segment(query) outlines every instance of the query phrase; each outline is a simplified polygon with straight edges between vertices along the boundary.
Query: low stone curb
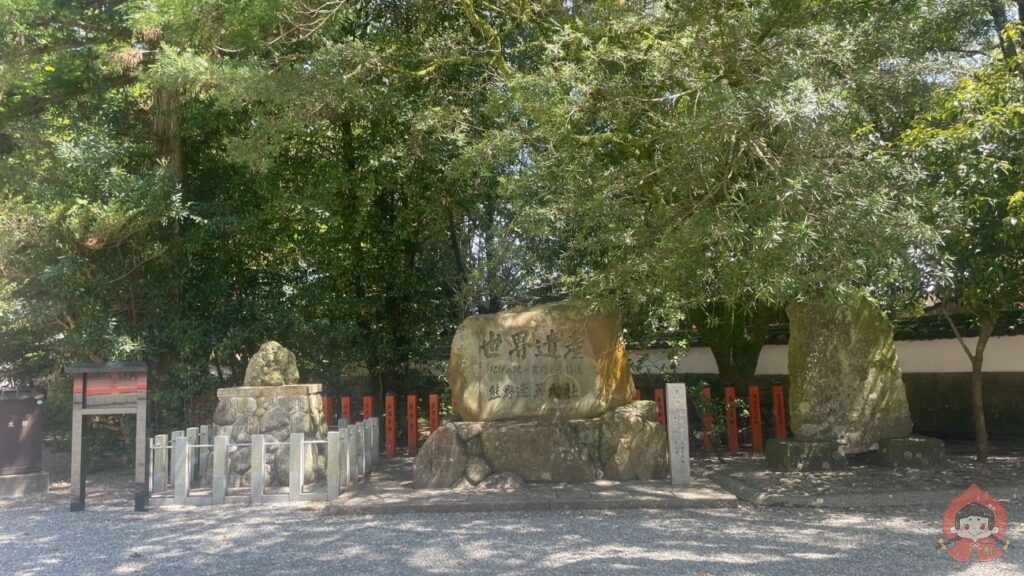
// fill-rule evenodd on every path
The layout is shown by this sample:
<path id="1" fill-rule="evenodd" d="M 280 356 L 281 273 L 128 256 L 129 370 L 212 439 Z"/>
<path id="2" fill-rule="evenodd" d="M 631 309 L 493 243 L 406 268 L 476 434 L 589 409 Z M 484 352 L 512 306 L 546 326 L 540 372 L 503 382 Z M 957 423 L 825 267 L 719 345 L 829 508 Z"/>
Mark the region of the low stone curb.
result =
<path id="1" fill-rule="evenodd" d="M 738 506 L 736 497 L 715 487 L 709 482 L 697 480 L 698 489 L 702 494 L 680 494 L 666 482 L 662 492 L 642 494 L 623 492 L 610 495 L 605 491 L 585 485 L 577 485 L 563 489 L 529 485 L 521 491 L 506 493 L 497 492 L 485 493 L 466 491 L 454 492 L 436 491 L 425 497 L 413 490 L 399 496 L 392 494 L 389 502 L 374 501 L 373 482 L 331 502 L 321 509 L 320 514 L 332 516 L 388 515 L 397 514 L 535 512 L 556 512 L 567 511 L 697 509 L 732 508 Z M 545 492 L 531 494 L 531 487 Z"/>
<path id="2" fill-rule="evenodd" d="M 612 501 L 547 501 L 438 503 L 416 504 L 358 505 L 328 504 L 321 511 L 321 515 L 340 516 L 388 515 L 402 514 L 461 513 L 549 512 L 574 511 L 626 510 L 697 509 L 731 508 L 737 506 L 736 499 L 723 499 L 703 502 L 680 500 L 676 502 L 666 501 L 648 502 L 624 500 Z"/>
<path id="3" fill-rule="evenodd" d="M 722 472 L 712 472 L 708 476 L 712 481 L 744 502 L 765 506 L 778 506 L 824 508 L 871 508 L 901 506 L 915 506 L 946 505 L 953 499 L 963 493 L 963 490 L 953 489 L 866 493 L 816 495 L 774 494 L 763 492 L 756 487 Z M 1007 484 L 981 487 L 999 501 L 1024 499 L 1024 486 Z"/>

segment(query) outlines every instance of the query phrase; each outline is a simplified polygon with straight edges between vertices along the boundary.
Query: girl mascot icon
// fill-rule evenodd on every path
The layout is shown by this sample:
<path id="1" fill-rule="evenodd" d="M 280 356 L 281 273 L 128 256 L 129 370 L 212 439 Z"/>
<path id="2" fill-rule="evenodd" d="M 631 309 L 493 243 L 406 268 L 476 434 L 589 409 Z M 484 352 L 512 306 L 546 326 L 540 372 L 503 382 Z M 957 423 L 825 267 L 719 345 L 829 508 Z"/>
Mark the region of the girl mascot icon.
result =
<path id="1" fill-rule="evenodd" d="M 1007 519 L 1004 509 L 998 502 L 973 484 L 966 492 L 952 501 L 946 511 L 943 521 L 944 538 L 940 540 L 940 546 L 954 559 L 960 562 L 970 562 L 976 552 L 978 561 L 985 562 L 1001 557 L 1009 547 L 1009 541 L 1006 537 Z"/>

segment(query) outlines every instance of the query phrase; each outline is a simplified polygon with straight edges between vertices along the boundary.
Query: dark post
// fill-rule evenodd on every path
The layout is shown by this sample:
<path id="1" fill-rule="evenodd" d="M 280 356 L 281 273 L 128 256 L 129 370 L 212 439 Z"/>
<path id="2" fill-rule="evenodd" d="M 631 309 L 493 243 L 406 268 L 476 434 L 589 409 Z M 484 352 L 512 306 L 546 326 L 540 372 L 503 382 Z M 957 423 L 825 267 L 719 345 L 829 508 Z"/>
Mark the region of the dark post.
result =
<path id="1" fill-rule="evenodd" d="M 714 419 L 711 413 L 711 392 L 710 387 L 705 386 L 702 390 L 702 396 L 705 401 L 704 431 L 703 442 L 704 449 L 708 452 L 714 452 L 715 448 L 714 443 L 712 438 L 714 426 Z"/>
<path id="2" fill-rule="evenodd" d="M 395 395 L 390 393 L 385 396 L 385 422 L 386 432 L 385 443 L 385 457 L 390 458 L 394 458 L 396 454 L 396 414 Z"/>
<path id="3" fill-rule="evenodd" d="M 431 434 L 439 427 L 440 420 L 439 415 L 439 398 L 437 394 L 431 394 L 429 397 L 429 430 Z"/>
<path id="4" fill-rule="evenodd" d="M 654 400 L 658 407 L 658 420 L 661 425 L 666 425 L 666 416 L 665 409 L 666 411 L 665 398 L 665 390 L 661 388 L 654 389 Z"/>
<path id="5" fill-rule="evenodd" d="M 748 389 L 748 399 L 750 407 L 750 423 L 752 443 L 752 448 L 755 453 L 763 453 L 764 449 L 763 436 L 763 427 L 761 414 L 760 389 L 756 386 L 750 386 Z"/>
<path id="6" fill-rule="evenodd" d="M 416 394 L 407 396 L 407 422 L 408 452 L 409 456 L 416 456 L 418 449 L 418 427 L 417 398 Z"/>
<path id="7" fill-rule="evenodd" d="M 775 427 L 775 436 L 779 439 L 784 439 L 787 437 L 786 426 L 786 420 L 784 394 L 782 386 L 773 386 L 773 407 Z"/>
<path id="8" fill-rule="evenodd" d="M 728 450 L 733 453 L 739 452 L 738 424 L 735 403 L 735 388 L 730 386 L 725 388 L 726 417 Z"/>

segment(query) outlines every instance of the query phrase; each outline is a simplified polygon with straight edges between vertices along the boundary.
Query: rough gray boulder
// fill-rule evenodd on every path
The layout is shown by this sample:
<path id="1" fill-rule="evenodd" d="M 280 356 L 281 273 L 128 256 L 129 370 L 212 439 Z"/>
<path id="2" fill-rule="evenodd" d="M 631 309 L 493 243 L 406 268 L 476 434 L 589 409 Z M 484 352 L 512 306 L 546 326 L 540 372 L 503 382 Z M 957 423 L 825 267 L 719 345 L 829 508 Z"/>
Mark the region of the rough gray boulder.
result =
<path id="1" fill-rule="evenodd" d="M 477 484 L 491 474 L 492 471 L 490 465 L 482 457 L 476 456 L 471 456 L 466 467 L 465 474 L 466 478 L 473 484 Z"/>
<path id="2" fill-rule="evenodd" d="M 601 438 L 600 449 L 601 459 L 604 463 L 604 478 L 612 480 L 645 480 L 664 477 L 667 472 L 667 464 L 668 442 L 665 430 L 657 421 L 657 406 L 652 402 L 636 402 L 609 412 L 601 420 Z"/>
<path id="3" fill-rule="evenodd" d="M 295 355 L 276 341 L 268 341 L 263 344 L 247 365 L 243 386 L 251 387 L 260 386 L 276 386 L 299 384 L 299 375 Z"/>
<path id="4" fill-rule="evenodd" d="M 484 457 L 496 472 L 515 472 L 527 482 L 563 482 L 574 483 L 589 482 L 597 479 L 598 467 L 591 457 L 591 451 L 586 444 L 579 442 L 572 421 L 535 421 L 485 427 L 481 433 Z"/>
<path id="5" fill-rule="evenodd" d="M 860 295 L 846 305 L 815 301 L 791 304 L 787 309 L 790 325 L 789 355 L 790 393 L 790 419 L 794 438 L 800 441 L 834 443 L 842 454 L 856 454 L 875 449 L 879 441 L 910 436 L 912 424 L 895 349 L 891 324 L 881 310 L 864 295 Z"/>
<path id="6" fill-rule="evenodd" d="M 414 461 L 413 468 L 414 484 L 415 488 L 449 488 L 462 478 L 468 462 L 467 450 L 465 444 L 460 438 L 453 423 L 448 423 L 436 430 L 420 450 Z"/>
<path id="7" fill-rule="evenodd" d="M 414 461 L 414 482 L 417 487 L 448 488 L 465 477 L 465 484 L 490 485 L 497 482 L 496 477 L 514 477 L 527 482 L 588 482 L 603 478 L 621 480 L 664 478 L 668 473 L 668 451 L 666 430 L 657 421 L 657 406 L 651 401 L 635 401 L 596 418 L 555 421 L 541 420 L 529 422 L 452 422 L 438 429 L 427 441 Z M 495 473 L 487 476 L 484 466 Z"/>
<path id="8" fill-rule="evenodd" d="M 504 472 L 502 473 L 492 474 L 479 483 L 476 488 L 482 490 L 505 491 L 514 491 L 524 487 L 524 480 L 516 474 L 511 472 Z"/>

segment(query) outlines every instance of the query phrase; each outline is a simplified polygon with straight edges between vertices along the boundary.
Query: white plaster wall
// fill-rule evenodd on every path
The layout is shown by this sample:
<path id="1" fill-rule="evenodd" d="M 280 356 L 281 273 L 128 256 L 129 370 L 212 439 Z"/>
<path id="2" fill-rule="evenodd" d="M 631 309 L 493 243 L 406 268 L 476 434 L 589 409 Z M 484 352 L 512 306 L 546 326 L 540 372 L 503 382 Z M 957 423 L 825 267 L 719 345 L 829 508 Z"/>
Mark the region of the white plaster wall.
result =
<path id="1" fill-rule="evenodd" d="M 970 362 L 956 339 L 897 341 L 896 346 L 901 369 L 904 373 L 962 373 L 971 371 Z M 984 372 L 1007 372 L 1024 373 L 1024 335 L 991 338 L 986 348 L 984 362 Z M 717 367 L 710 349 L 705 347 L 691 348 L 677 358 L 677 367 L 666 371 L 677 373 L 717 374 Z M 784 345 L 765 345 L 759 357 L 756 375 L 788 375 L 788 347 Z M 653 374 L 661 373 L 669 364 L 673 355 L 672 351 L 656 349 L 630 352 L 634 372 Z M 968 337 L 965 341 L 973 351 L 977 339 Z"/>

